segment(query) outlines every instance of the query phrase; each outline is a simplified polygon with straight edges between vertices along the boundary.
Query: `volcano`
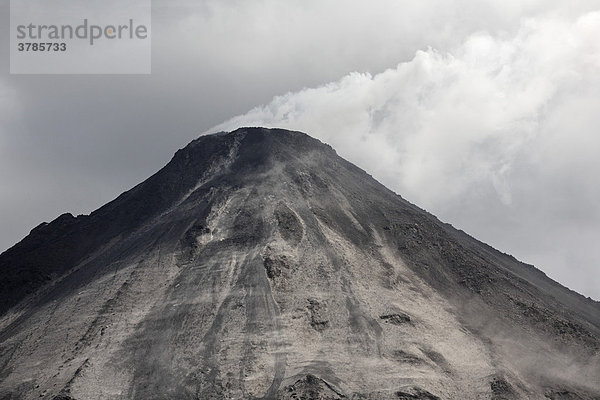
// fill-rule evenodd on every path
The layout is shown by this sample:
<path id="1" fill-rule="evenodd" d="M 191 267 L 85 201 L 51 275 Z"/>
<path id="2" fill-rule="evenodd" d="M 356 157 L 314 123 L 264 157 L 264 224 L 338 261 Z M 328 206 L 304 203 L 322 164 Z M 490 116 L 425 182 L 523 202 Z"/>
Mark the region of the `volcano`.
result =
<path id="1" fill-rule="evenodd" d="M 537 269 L 472 238 L 385 188 L 367 173 L 337 155 L 331 147 L 303 133 L 276 129 L 242 128 L 232 132 L 202 136 L 177 152 L 166 166 L 150 178 L 89 215 L 65 215 L 35 228 L 19 243 L 0 255 L 0 399 L 498 399 L 600 399 L 600 304 L 563 287 Z"/>

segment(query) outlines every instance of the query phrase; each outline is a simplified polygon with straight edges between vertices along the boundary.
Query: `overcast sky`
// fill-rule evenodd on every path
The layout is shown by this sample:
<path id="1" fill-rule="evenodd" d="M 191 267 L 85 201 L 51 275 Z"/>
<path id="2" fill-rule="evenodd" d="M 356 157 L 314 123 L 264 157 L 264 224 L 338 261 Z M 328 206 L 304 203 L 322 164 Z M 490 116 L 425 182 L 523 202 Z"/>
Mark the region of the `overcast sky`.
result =
<path id="1" fill-rule="evenodd" d="M 10 247 L 42 221 L 50 221 L 63 212 L 89 213 L 152 174 L 167 162 L 175 151 L 202 133 L 248 125 L 278 126 L 304 131 L 331 144 L 343 156 L 362 167 L 397 193 L 476 237 L 539 268 L 558 281 L 586 295 L 600 299 L 600 96 L 600 4 L 596 1 L 487 0 L 352 1 L 342 0 L 252 0 L 153 1 L 151 76 L 30 76 L 8 75 L 9 0 L 0 0 L 2 68 L 0 79 L 0 251 Z"/>

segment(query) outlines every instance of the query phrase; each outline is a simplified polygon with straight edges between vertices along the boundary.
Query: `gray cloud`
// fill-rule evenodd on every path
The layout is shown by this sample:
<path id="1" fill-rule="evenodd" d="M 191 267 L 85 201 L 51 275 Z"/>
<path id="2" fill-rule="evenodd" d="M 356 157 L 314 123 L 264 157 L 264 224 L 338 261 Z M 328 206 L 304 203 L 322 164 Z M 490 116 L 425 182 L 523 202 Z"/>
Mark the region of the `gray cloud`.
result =
<path id="1" fill-rule="evenodd" d="M 153 1 L 153 59 L 152 76 L 9 76 L 7 59 L 0 69 L 0 249 L 8 248 L 40 222 L 50 220 L 63 212 L 88 213 L 148 176 L 167 162 L 173 152 L 208 128 L 263 103 L 272 108 L 263 117 L 273 123 L 287 115 L 289 126 L 319 136 L 337 147 L 340 152 L 407 197 L 484 240 L 535 263 L 577 290 L 600 297 L 589 273 L 600 257 L 584 244 L 590 243 L 600 224 L 593 200 L 598 186 L 590 180 L 596 166 L 590 158 L 597 143 L 589 128 L 596 122 L 592 110 L 597 104 L 594 52 L 597 20 L 574 22 L 597 7 L 596 1 L 521 0 L 501 1 L 446 0 L 349 2 L 340 0 L 302 1 L 199 1 Z M 0 34 L 9 37 L 8 0 L 0 3 Z M 0 42 L 0 52 L 8 54 L 7 41 Z M 577 138 L 588 135 L 579 145 L 563 131 Z M 556 274 L 566 264 L 569 259 L 568 272 Z M 337 127 L 351 127 L 344 136 Z M 273 95 L 292 93 L 271 101 Z M 573 39 L 579 48 L 568 47 Z M 320 128 L 337 128 L 328 133 Z"/>

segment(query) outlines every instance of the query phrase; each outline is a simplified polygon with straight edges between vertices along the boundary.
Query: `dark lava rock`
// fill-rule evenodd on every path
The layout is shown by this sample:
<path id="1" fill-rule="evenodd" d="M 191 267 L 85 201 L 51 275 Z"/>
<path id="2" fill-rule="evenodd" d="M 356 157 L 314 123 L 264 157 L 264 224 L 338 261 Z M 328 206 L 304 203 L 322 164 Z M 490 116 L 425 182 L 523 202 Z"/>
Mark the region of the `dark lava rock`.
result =
<path id="1" fill-rule="evenodd" d="M 518 398 L 517 394 L 511 385 L 502 377 L 495 377 L 490 383 L 491 388 L 493 396 L 492 400 L 512 400 Z"/>
<path id="2" fill-rule="evenodd" d="M 328 327 L 329 321 L 326 316 L 327 310 L 326 304 L 315 299 L 308 299 L 309 304 L 307 307 L 310 313 L 310 323 L 313 328 L 318 331 L 323 331 Z"/>
<path id="3" fill-rule="evenodd" d="M 413 354 L 406 352 L 402 350 L 397 350 L 392 353 L 392 359 L 399 362 L 413 364 L 419 364 L 424 362 L 424 360 L 417 356 Z"/>
<path id="4" fill-rule="evenodd" d="M 277 257 L 266 256 L 263 263 L 268 277 L 271 279 L 277 278 L 277 277 L 281 276 L 283 270 L 287 268 L 285 256 Z"/>
<path id="5" fill-rule="evenodd" d="M 52 400 L 75 400 L 74 398 L 66 394 L 59 394 L 55 396 L 54 396 Z"/>
<path id="6" fill-rule="evenodd" d="M 452 373 L 451 368 L 449 364 L 445 358 L 442 354 L 434 350 L 430 349 L 421 349 L 424 354 L 433 362 L 446 373 Z"/>
<path id="7" fill-rule="evenodd" d="M 600 397 L 577 391 L 573 391 L 565 389 L 551 389 L 546 391 L 545 397 L 551 400 L 598 400 Z"/>
<path id="8" fill-rule="evenodd" d="M 392 313 L 394 314 L 381 315 L 379 318 L 385 321 L 386 323 L 390 323 L 396 325 L 402 325 L 406 323 L 410 323 L 411 321 L 411 317 L 403 313 Z"/>
<path id="9" fill-rule="evenodd" d="M 346 397 L 337 391 L 329 384 L 325 381 L 311 374 L 308 374 L 303 378 L 295 382 L 294 384 L 284 388 L 278 398 L 281 400 L 338 400 L 343 399 Z"/>
<path id="10" fill-rule="evenodd" d="M 275 217 L 277 221 L 280 234 L 288 243 L 295 246 L 302 240 L 303 234 L 303 229 L 302 225 L 292 210 L 284 204 L 279 204 L 274 213 Z"/>
<path id="11" fill-rule="evenodd" d="M 440 398 L 423 389 L 416 387 L 412 387 L 414 388 L 405 389 L 396 392 L 396 398 L 403 400 L 440 400 Z"/>

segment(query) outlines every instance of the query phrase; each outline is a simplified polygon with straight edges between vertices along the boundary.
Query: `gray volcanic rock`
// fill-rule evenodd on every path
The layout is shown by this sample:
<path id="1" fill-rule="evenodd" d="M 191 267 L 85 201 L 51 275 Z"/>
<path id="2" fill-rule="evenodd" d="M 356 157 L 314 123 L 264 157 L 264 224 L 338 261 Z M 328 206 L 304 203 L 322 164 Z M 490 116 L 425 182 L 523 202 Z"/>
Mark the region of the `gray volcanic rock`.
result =
<path id="1" fill-rule="evenodd" d="M 24 240 L 0 256 L 0 399 L 600 399 L 600 305 L 556 283 L 537 270 L 466 235 L 394 194 L 360 169 L 337 156 L 332 148 L 302 133 L 246 127 L 230 133 L 203 136 L 177 152 L 167 166 L 141 184 L 86 217 L 67 214 L 34 229 Z"/>

